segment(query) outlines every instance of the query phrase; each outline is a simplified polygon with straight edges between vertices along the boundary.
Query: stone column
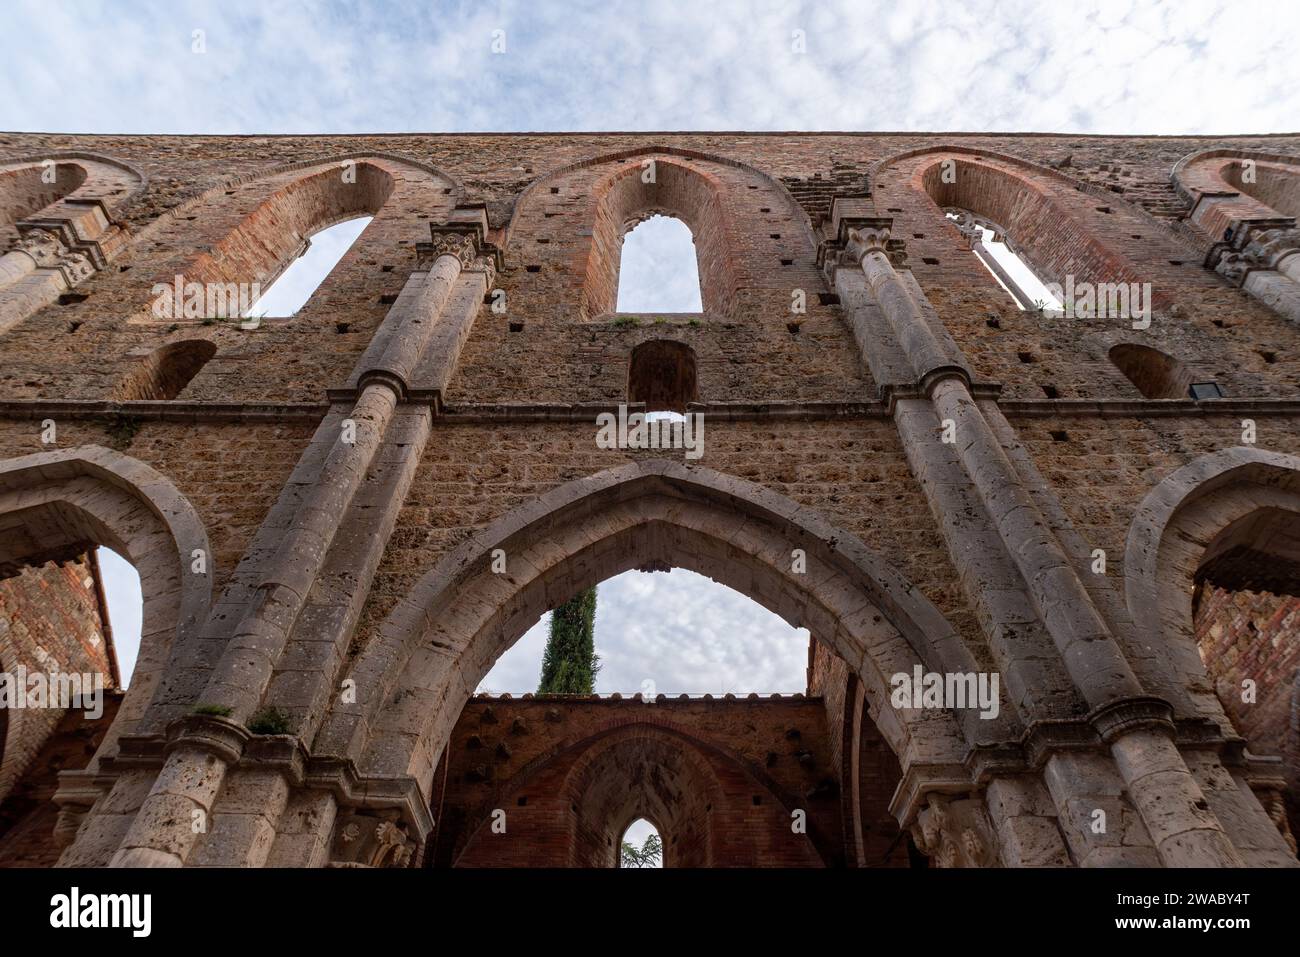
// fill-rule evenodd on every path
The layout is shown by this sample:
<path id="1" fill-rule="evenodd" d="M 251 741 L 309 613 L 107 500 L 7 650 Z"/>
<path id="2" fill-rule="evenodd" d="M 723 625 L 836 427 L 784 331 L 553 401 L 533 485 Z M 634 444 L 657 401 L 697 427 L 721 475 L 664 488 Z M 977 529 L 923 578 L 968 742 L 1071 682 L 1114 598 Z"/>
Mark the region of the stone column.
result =
<path id="1" fill-rule="evenodd" d="M 898 349 L 912 386 L 925 395 L 942 427 L 951 427 L 962 479 L 972 488 L 1020 576 L 1037 620 L 1045 627 L 1077 691 L 1089 708 L 1088 722 L 1110 752 L 1166 866 L 1240 866 L 1242 862 L 1218 822 L 1175 745 L 1171 706 L 1146 695 L 1078 574 L 1035 503 L 972 394 L 970 375 L 957 347 L 936 320 L 932 327 L 920 287 L 902 280 L 888 256 L 889 221 L 868 218 L 854 223 L 838 220 L 844 250 L 832 268 L 859 264 L 873 301 L 885 321 L 877 325 L 893 339 L 885 351 Z M 937 494 L 933 482 L 922 482 L 928 497 Z M 925 456 L 909 448 L 909 460 Z M 904 383 L 881 383 L 895 389 Z"/>
<path id="2" fill-rule="evenodd" d="M 413 310 L 403 311 L 384 337 L 377 355 L 369 349 L 354 379 L 361 393 L 316 478 L 307 489 L 285 491 L 300 496 L 294 520 L 272 558 L 263 566 L 258 584 L 201 695 L 199 704 L 228 710 L 227 716 L 195 715 L 181 720 L 179 732 L 170 743 L 165 765 L 113 860 L 112 866 L 182 866 L 202 831 L 194 828 L 196 814 L 206 825 L 229 767 L 239 759 L 248 736 L 243 726 L 263 698 L 275 667 L 330 550 L 341 521 L 377 454 L 398 404 L 402 400 L 461 269 L 472 261 L 478 243 L 475 235 L 463 232 L 450 233 L 441 244 L 435 231 L 435 259 Z M 270 842 L 253 852 L 265 857 Z"/>
<path id="3" fill-rule="evenodd" d="M 28 233 L 0 258 L 0 289 L 18 281 L 41 267 L 53 267 L 57 265 L 60 258 L 67 253 L 67 249 L 55 233 L 45 230 L 33 230 Z"/>

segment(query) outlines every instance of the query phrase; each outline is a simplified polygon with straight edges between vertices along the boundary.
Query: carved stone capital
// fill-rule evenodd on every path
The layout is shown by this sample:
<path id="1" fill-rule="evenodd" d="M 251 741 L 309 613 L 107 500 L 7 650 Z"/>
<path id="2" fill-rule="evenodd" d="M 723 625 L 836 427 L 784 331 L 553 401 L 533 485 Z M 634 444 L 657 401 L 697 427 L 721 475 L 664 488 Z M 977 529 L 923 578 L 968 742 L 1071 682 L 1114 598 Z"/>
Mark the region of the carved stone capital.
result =
<path id="1" fill-rule="evenodd" d="M 484 256 L 480 255 L 473 262 L 472 269 L 484 273 L 487 287 L 491 291 L 495 278 L 497 269 L 495 257 L 490 255 Z"/>
<path id="2" fill-rule="evenodd" d="M 999 856 L 996 842 L 981 799 L 977 797 L 956 798 L 940 793 L 928 795 L 927 805 L 919 814 L 912 830 L 917 846 L 941 867 L 993 867 L 998 865 Z"/>
<path id="3" fill-rule="evenodd" d="M 408 834 L 400 812 L 396 809 L 374 810 L 349 809 L 341 812 L 335 827 L 335 834 L 331 854 L 331 867 L 401 868 L 410 866 L 415 850 L 415 842 Z"/>
<path id="4" fill-rule="evenodd" d="M 58 260 L 57 267 L 62 273 L 69 288 L 73 287 L 94 273 L 95 269 L 94 265 L 86 255 L 79 253 L 71 253 Z"/>
<path id="5" fill-rule="evenodd" d="M 33 259 L 38 267 L 49 268 L 57 266 L 60 260 L 67 252 L 67 248 L 56 234 L 48 230 L 39 229 L 29 231 L 14 245 L 14 249 L 25 253 Z"/>
<path id="6" fill-rule="evenodd" d="M 1214 269 L 1229 282 L 1238 286 L 1243 284 L 1248 273 L 1259 267 L 1241 253 L 1230 252 L 1221 255 Z"/>
<path id="7" fill-rule="evenodd" d="M 867 255 L 874 252 L 889 255 L 888 245 L 891 233 L 890 227 L 883 225 L 850 228 L 847 232 L 847 240 L 840 260 L 841 264 L 851 263 L 856 265 Z"/>
<path id="8" fill-rule="evenodd" d="M 478 253 L 479 242 L 475 235 L 461 231 L 443 231 L 433 230 L 430 247 L 431 259 L 435 261 L 442 256 L 452 256 L 460 261 L 462 269 L 469 268 Z"/>
<path id="9" fill-rule="evenodd" d="M 1171 740 L 1175 738 L 1176 728 L 1174 723 L 1172 706 L 1162 699 L 1152 696 L 1132 696 L 1113 701 L 1094 709 L 1088 716 L 1088 721 L 1107 745 L 1126 734 L 1138 730 L 1156 730 L 1167 734 Z"/>
<path id="10" fill-rule="evenodd" d="M 1252 228 L 1239 238 L 1241 245 L 1236 249 L 1224 249 L 1214 267 L 1228 281 L 1241 286 L 1249 274 L 1254 271 L 1277 269 L 1283 259 L 1300 253 L 1300 227 Z"/>
<path id="11" fill-rule="evenodd" d="M 1281 260 L 1300 251 L 1300 228 L 1274 228 L 1253 233 L 1242 254 L 1260 264 L 1262 268 L 1274 269 Z"/>

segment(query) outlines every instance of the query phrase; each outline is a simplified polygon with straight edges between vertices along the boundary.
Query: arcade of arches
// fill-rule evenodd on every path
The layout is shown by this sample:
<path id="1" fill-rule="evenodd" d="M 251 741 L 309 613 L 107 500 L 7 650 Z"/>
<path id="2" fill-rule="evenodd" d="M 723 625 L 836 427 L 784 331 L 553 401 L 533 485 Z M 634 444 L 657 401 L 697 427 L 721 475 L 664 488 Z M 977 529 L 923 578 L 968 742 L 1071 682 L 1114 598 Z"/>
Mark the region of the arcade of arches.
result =
<path id="1" fill-rule="evenodd" d="M 103 714 L 79 701 L 0 709 L 0 866 L 614 867 L 629 824 L 650 821 L 669 867 L 1294 867 L 1300 816 L 1300 138 L 1122 138 L 722 134 L 360 137 L 202 138 L 179 150 L 163 137 L 0 134 L 0 675 L 100 674 Z M 551 608 L 614 574 L 684 568 L 738 591 L 811 636 L 801 694 L 544 696 L 474 695 L 493 663 Z M 157 288 L 229 293 L 274 282 L 322 229 L 363 217 L 370 221 L 296 313 L 249 322 L 204 309 L 159 315 Z M 652 217 L 680 219 L 693 240 L 701 310 L 643 313 L 618 310 L 623 241 Z M 1043 284 L 1149 287 L 1149 324 L 1102 312 L 1065 318 L 1014 298 L 972 244 L 972 224 L 992 230 Z M 128 680 L 118 674 L 95 548 L 109 547 L 137 569 L 142 597 L 139 657 Z M 663 416 L 665 444 L 597 443 L 598 415 Z M 695 422 L 698 456 L 672 444 Z"/>

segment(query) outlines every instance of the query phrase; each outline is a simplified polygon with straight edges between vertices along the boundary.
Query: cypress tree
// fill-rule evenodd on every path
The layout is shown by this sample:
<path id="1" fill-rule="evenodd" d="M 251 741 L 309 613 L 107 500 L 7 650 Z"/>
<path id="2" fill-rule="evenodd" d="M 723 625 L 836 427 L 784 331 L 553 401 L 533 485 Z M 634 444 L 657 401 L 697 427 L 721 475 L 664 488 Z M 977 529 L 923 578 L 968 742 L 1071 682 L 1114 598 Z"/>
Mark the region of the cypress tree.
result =
<path id="1" fill-rule="evenodd" d="M 554 610 L 552 616 L 549 635 L 543 658 L 541 677 L 538 694 L 592 694 L 599 660 L 594 650 L 594 620 L 596 605 L 596 588 L 592 587 L 580 593 Z"/>

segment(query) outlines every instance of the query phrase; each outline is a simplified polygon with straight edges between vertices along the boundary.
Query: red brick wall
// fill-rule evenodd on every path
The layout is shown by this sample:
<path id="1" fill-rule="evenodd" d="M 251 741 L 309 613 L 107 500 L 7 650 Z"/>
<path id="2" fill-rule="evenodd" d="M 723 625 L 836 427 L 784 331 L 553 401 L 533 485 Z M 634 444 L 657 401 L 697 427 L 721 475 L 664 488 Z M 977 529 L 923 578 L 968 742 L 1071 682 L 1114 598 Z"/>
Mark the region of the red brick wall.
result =
<path id="1" fill-rule="evenodd" d="M 28 674 L 57 672 L 102 674 L 105 689 L 112 686 L 112 668 L 101 613 L 100 601 L 90 560 L 84 555 L 60 563 L 51 561 L 39 567 L 28 567 L 0 580 L 0 668 L 14 676 L 22 665 Z M 7 715 L 5 741 L 0 742 L 0 799 L 13 790 L 65 713 L 62 708 L 17 708 Z"/>
<path id="2" fill-rule="evenodd" d="M 65 712 L 32 761 L 26 772 L 8 796 L 0 801 L 0 867 L 49 867 L 55 864 L 62 849 L 55 840 L 54 829 L 60 808 L 51 800 L 58 786 L 58 772 L 65 770 L 80 770 L 88 764 L 115 718 L 123 696 L 122 691 L 105 694 L 103 715 L 97 720 L 90 720 L 80 711 Z"/>
<path id="3" fill-rule="evenodd" d="M 1300 666 L 1300 599 L 1263 592 L 1231 591 L 1204 585 L 1196 615 L 1196 635 L 1201 656 L 1227 713 L 1254 753 L 1289 756 L 1292 766 L 1300 766 L 1300 754 L 1287 754 L 1295 746 L 1290 729 L 1294 726 L 1294 686 Z M 1256 683 L 1256 702 L 1242 702 L 1242 680 L 1251 679 Z"/>
<path id="4" fill-rule="evenodd" d="M 821 642 L 814 640 L 809 692 L 824 701 L 830 739 L 839 745 L 833 748 L 832 764 L 839 779 L 846 863 L 858 867 L 908 866 L 908 838 L 900 834 L 897 822 L 888 810 L 901 776 L 898 761 L 866 713 L 859 682 L 849 671 L 846 663 Z"/>
<path id="5" fill-rule="evenodd" d="M 433 802 L 438 828 L 429 843 L 425 861 L 433 866 L 609 866 L 623 830 L 649 806 L 666 844 L 668 866 L 816 866 L 838 863 L 841 853 L 839 802 L 822 702 L 801 696 L 754 699 L 668 699 L 649 704 L 633 699 L 547 697 L 472 699 L 455 729 L 437 781 L 443 782 Z M 647 805 L 623 801 L 624 794 L 643 787 L 660 795 Z M 806 811 L 808 836 L 792 833 L 791 809 Z M 492 810 L 505 811 L 506 833 L 491 833 Z"/>

